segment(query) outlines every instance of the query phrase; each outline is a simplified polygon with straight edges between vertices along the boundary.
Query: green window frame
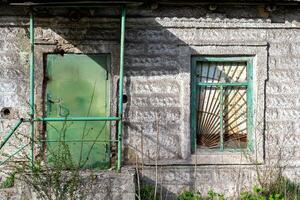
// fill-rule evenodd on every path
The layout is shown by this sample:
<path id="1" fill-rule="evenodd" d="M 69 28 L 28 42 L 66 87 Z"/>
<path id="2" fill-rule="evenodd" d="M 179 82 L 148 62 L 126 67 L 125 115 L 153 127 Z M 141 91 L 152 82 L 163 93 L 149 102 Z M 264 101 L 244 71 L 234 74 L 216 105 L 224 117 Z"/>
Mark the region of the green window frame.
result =
<path id="1" fill-rule="evenodd" d="M 219 117 L 219 124 L 216 126 L 220 126 L 219 147 L 217 150 L 224 151 L 224 135 L 223 116 L 224 118 L 223 109 L 225 108 L 224 103 L 223 94 L 226 88 L 241 88 L 241 87 L 246 89 L 246 117 L 247 115 L 246 124 L 246 143 L 246 147 L 242 148 L 231 148 L 231 149 L 238 150 L 247 148 L 249 151 L 253 151 L 253 134 L 252 136 L 253 128 L 253 57 L 247 56 L 240 57 L 236 56 L 196 56 L 192 56 L 191 77 L 191 138 L 191 142 L 192 152 L 195 152 L 197 148 L 197 138 L 200 137 L 198 133 L 197 127 L 198 107 L 199 92 L 199 88 L 214 88 L 219 90 L 219 96 L 218 96 L 220 108 L 218 113 Z M 198 74 L 197 67 L 200 62 L 209 64 L 212 63 L 236 63 L 241 62 L 246 63 L 246 77 L 244 81 L 240 82 L 236 81 L 230 82 L 215 82 L 214 80 L 210 82 L 206 81 L 202 81 L 202 71 L 200 81 L 196 78 L 200 76 Z"/>

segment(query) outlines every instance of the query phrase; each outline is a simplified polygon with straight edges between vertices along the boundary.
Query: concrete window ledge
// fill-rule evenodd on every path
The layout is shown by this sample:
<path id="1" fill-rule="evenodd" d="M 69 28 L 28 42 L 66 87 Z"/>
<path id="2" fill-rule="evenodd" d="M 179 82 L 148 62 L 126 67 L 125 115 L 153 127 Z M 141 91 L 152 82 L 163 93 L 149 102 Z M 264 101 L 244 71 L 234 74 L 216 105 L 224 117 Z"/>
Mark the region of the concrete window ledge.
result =
<path id="1" fill-rule="evenodd" d="M 144 162 L 145 165 L 153 166 L 156 165 L 160 166 L 179 165 L 233 165 L 253 165 L 262 164 L 265 162 L 260 154 L 256 155 L 252 152 L 242 151 L 237 152 L 229 151 L 221 152 L 213 151 L 209 152 L 201 150 L 197 150 L 196 154 L 191 155 L 191 157 L 187 159 L 167 160 L 161 160 L 155 161 L 153 160 Z"/>
<path id="2" fill-rule="evenodd" d="M 194 164 L 204 164 L 213 165 L 211 164 L 219 165 L 217 164 L 223 165 L 221 164 L 230 165 L 234 165 L 245 164 L 249 165 L 258 164 L 263 164 L 263 159 L 261 155 L 262 154 L 257 154 L 257 156 L 255 152 L 245 150 L 235 151 L 226 151 L 222 152 L 214 151 L 207 151 L 198 149 L 195 154 L 191 155 L 191 159 Z"/>

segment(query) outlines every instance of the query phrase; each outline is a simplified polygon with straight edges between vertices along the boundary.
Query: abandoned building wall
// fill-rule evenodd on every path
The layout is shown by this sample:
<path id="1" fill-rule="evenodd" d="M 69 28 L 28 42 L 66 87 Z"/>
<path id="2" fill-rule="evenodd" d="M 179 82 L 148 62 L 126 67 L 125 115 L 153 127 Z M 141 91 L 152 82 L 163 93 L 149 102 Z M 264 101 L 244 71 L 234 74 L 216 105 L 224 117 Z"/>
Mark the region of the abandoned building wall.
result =
<path id="1" fill-rule="evenodd" d="M 280 8 L 273 13 L 264 12 L 260 7 L 234 8 L 221 7 L 218 13 L 212 13 L 202 8 L 187 8 L 161 9 L 156 16 L 155 12 L 147 14 L 154 17 L 155 24 L 148 23 L 146 28 L 136 28 L 136 32 L 132 33 L 128 30 L 127 39 L 126 60 L 127 72 L 131 73 L 127 89 L 130 93 L 130 98 L 125 115 L 128 123 L 126 133 L 128 146 L 136 150 L 138 158 L 153 167 L 144 167 L 144 180 L 153 183 L 158 182 L 159 186 L 165 191 L 164 195 L 171 197 L 175 194 L 183 190 L 196 188 L 205 193 L 211 188 L 222 193 L 234 195 L 244 187 L 255 184 L 257 172 L 254 163 L 258 162 L 267 167 L 273 166 L 279 162 L 281 166 L 287 166 L 285 173 L 294 180 L 299 181 L 298 159 L 299 109 L 299 88 L 296 84 L 299 80 L 299 50 L 297 43 L 299 39 L 299 16 L 297 8 Z M 253 55 L 256 59 L 254 74 L 254 101 L 254 126 L 257 160 L 252 160 L 247 163 L 243 161 L 244 153 L 203 153 L 195 158 L 190 151 L 190 72 L 192 55 Z M 129 151 L 127 155 L 134 164 L 136 156 Z M 221 164 L 230 164 L 226 165 L 205 166 L 205 164 Z M 140 18 L 135 21 L 146 20 Z M 238 165 L 239 162 L 247 165 Z M 158 163 L 158 168 L 154 167 Z"/>
<path id="2" fill-rule="evenodd" d="M 88 172 L 82 172 L 80 175 L 82 179 L 82 188 L 78 191 L 82 197 L 77 199 L 82 199 L 91 200 L 96 199 L 103 200 L 101 199 L 118 200 L 134 200 L 136 195 L 135 190 L 135 170 L 128 168 L 124 167 L 121 173 L 113 171 L 101 171 L 97 173 L 93 174 L 93 181 L 91 181 L 91 174 Z M 18 179 L 15 183 L 15 187 L 11 188 L 5 188 L 0 189 L 0 199 L 3 200 L 15 199 L 16 200 L 25 200 L 30 199 L 35 200 L 42 199 L 38 197 L 42 195 L 42 190 L 35 190 L 31 187 L 34 185 L 29 185 L 25 182 Z"/>
<path id="3" fill-rule="evenodd" d="M 170 198 L 186 188 L 195 187 L 205 192 L 212 188 L 219 192 L 233 195 L 243 187 L 255 183 L 255 160 L 245 161 L 244 153 L 204 153 L 194 157 L 191 152 L 190 125 L 190 75 L 192 55 L 249 55 L 255 58 L 254 95 L 254 125 L 255 153 L 257 153 L 261 166 L 270 166 L 280 160 L 282 164 L 289 167 L 286 172 L 291 177 L 298 180 L 300 158 L 299 154 L 300 114 L 300 88 L 297 84 L 300 80 L 300 29 L 300 10 L 296 7 L 279 7 L 273 12 L 267 12 L 261 7 L 253 6 L 245 7 L 241 6 L 233 7 L 226 6 L 210 12 L 206 7 L 160 7 L 155 10 L 129 9 L 126 27 L 125 74 L 126 78 L 124 93 L 129 97 L 124 109 L 124 150 L 125 164 L 132 165 L 143 162 L 144 181 L 154 183 L 158 177 L 158 183 Z M 119 14 L 117 9 L 110 10 L 97 10 L 77 21 L 71 21 L 57 10 L 49 10 L 60 17 L 40 17 L 36 19 L 36 81 L 37 85 L 36 94 L 38 115 L 42 113 L 43 54 L 51 52 L 68 53 L 111 53 L 112 84 L 111 95 L 112 103 L 111 114 L 116 114 L 116 103 L 119 57 Z M 21 12 L 15 11 L 9 12 L 0 18 L 0 59 L 1 75 L 0 90 L 0 109 L 7 107 L 11 108 L 11 116 L 1 116 L 1 138 L 18 117 L 28 117 L 28 57 L 29 53 L 28 18 Z M 28 133 L 25 125 L 19 132 Z M 21 141 L 14 140 L 11 145 Z M 195 162 L 202 165 L 195 167 Z M 155 175 L 157 169 L 160 175 Z M 152 166 L 159 164 L 158 168 Z"/>

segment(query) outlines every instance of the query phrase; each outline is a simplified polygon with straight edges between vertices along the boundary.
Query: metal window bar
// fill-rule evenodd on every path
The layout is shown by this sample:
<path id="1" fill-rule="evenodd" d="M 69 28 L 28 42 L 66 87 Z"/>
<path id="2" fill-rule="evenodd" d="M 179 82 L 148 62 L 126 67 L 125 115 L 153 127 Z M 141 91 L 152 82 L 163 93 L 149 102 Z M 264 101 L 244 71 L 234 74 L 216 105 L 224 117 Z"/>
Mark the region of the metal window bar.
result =
<path id="1" fill-rule="evenodd" d="M 220 101 L 215 103 L 214 102 L 215 106 L 209 105 L 209 111 L 213 111 L 214 113 L 219 115 L 220 141 L 220 150 L 223 151 L 224 149 L 224 129 L 226 128 L 227 131 L 233 131 L 233 129 L 244 123 L 244 120 L 232 126 L 231 118 L 238 112 L 230 113 L 233 108 L 232 107 L 224 113 L 223 111 L 233 100 L 239 91 L 238 89 L 236 91 L 231 99 L 227 99 L 225 104 L 224 101 L 224 95 L 226 95 L 226 88 L 237 89 L 235 88 L 245 88 L 245 92 L 247 96 L 247 99 L 239 108 L 244 105 L 247 105 L 246 111 L 238 116 L 239 117 L 242 115 L 246 114 L 247 118 L 246 123 L 247 128 L 240 130 L 240 132 L 247 130 L 247 146 L 249 150 L 252 150 L 253 148 L 251 137 L 253 119 L 252 118 L 252 71 L 252 59 L 248 57 L 218 58 L 220 57 L 206 57 L 204 58 L 194 58 L 192 64 L 193 64 L 191 88 L 192 92 L 192 101 L 191 106 L 192 110 L 191 114 L 192 118 L 191 128 L 194 139 L 192 140 L 196 141 L 197 134 L 196 130 L 200 131 L 200 133 L 204 130 L 208 130 L 213 131 L 215 135 L 218 131 L 218 126 L 211 125 L 208 128 L 208 124 L 212 122 L 215 123 L 218 119 L 210 113 L 205 113 L 206 117 L 200 115 L 200 119 L 198 119 L 199 115 L 194 112 L 196 105 L 200 103 L 196 100 L 200 98 L 196 91 L 202 88 L 205 90 L 203 95 L 207 96 L 206 95 L 206 89 L 218 88 L 220 91 L 216 98 Z M 202 77 L 203 74 L 197 75 L 195 68 L 197 68 L 197 61 L 203 61 L 209 63 L 208 65 L 213 62 L 237 62 L 246 61 L 246 80 L 242 82 L 214 82 L 215 78 L 215 70 L 213 73 L 213 77 L 208 79 L 209 72 L 207 70 L 207 76 Z M 204 118 L 204 123 L 202 127 L 198 125 L 198 129 L 195 129 L 195 124 L 193 121 L 197 118 L 198 122 Z M 220 110 L 216 113 L 215 113 L 217 108 L 216 104 L 219 104 Z M 239 100 L 242 99 L 245 94 L 239 94 L 240 96 Z M 198 142 L 195 142 L 195 145 L 192 145 L 194 150 Z M 206 102 L 205 108 L 208 108 L 208 102 Z M 201 81 L 206 78 L 206 83 Z M 210 90 L 208 96 L 211 97 L 211 92 Z M 203 107 L 205 102 L 205 97 L 204 101 L 201 106 Z M 235 69 L 232 76 L 236 73 L 236 69 Z M 216 90 L 212 96 L 215 97 Z M 200 81 L 196 80 L 200 76 Z M 212 82 L 207 82 L 211 78 Z M 220 77 L 215 80 L 219 81 Z M 240 77 L 241 73 L 237 76 Z M 202 68 L 202 64 L 199 66 Z M 210 122 L 206 121 L 209 119 Z M 211 110 L 211 106 L 213 109 Z M 231 114 L 229 117 L 229 113 Z"/>
<path id="2" fill-rule="evenodd" d="M 237 111 L 232 111 L 233 113 L 232 112 L 228 110 L 232 110 L 232 108 L 229 109 L 225 97 L 226 99 L 225 88 L 221 85 L 218 89 L 220 93 L 219 97 L 219 101 L 214 103 L 219 104 L 219 111 L 214 114 L 219 114 L 219 117 L 215 117 L 209 124 L 210 124 L 210 128 L 205 127 L 206 132 L 210 134 L 206 136 L 205 135 L 207 141 L 211 140 L 215 140 L 217 136 L 218 132 L 219 133 L 220 149 L 222 151 L 224 150 L 224 146 L 225 138 L 224 140 L 225 135 L 223 134 L 228 134 L 234 130 L 234 128 L 237 128 L 245 122 L 246 121 L 241 121 L 236 125 L 235 126 L 236 122 L 234 119 L 230 120 L 233 116 L 237 118 L 243 117 L 243 115 L 248 113 L 243 112 L 245 113 L 235 115 L 236 112 L 237 114 Z M 243 105 L 247 105 L 245 104 L 243 103 Z M 228 114 L 230 113 L 231 115 Z"/>
<path id="3" fill-rule="evenodd" d="M 208 119 L 206 123 L 206 127 L 207 126 L 210 124 L 214 124 L 216 120 L 216 118 L 211 115 Z M 214 105 L 213 105 L 211 110 L 208 111 L 211 113 L 215 113 L 217 111 L 218 107 L 218 105 L 217 107 L 218 103 L 219 102 L 215 101 Z M 222 74 L 220 73 L 219 72 L 219 76 L 217 80 L 219 82 L 221 79 Z M 237 74 L 237 78 L 238 77 L 240 77 L 242 72 L 241 70 L 241 72 Z M 216 99 L 220 99 L 219 98 L 220 93 L 218 93 L 216 97 Z M 232 97 L 231 101 L 228 102 L 228 106 L 230 104 L 233 99 Z M 223 71 L 224 69 L 224 65 L 223 63 L 222 70 Z M 234 97 L 238 92 L 238 91 L 233 95 Z M 236 71 L 235 71 L 233 75 L 235 75 L 236 73 Z M 215 93 L 213 97 L 214 99 L 215 97 Z M 229 83 L 228 86 L 230 85 Z M 215 91 L 216 93 L 216 88 Z"/>
<path id="4" fill-rule="evenodd" d="M 35 63 L 34 34 L 34 17 L 33 12 L 30 12 L 30 20 L 29 24 L 30 34 L 30 48 L 30 81 L 29 88 L 30 92 L 29 96 L 30 114 L 30 119 L 19 119 L 18 123 L 17 123 L 4 139 L 0 146 L 0 151 L 3 147 L 23 122 L 30 122 L 30 144 L 25 145 L 19 148 L 16 152 L 12 154 L 6 159 L 0 163 L 2 165 L 22 150 L 29 145 L 31 146 L 29 156 L 32 165 L 34 161 L 34 144 L 35 140 L 34 129 L 34 122 L 43 121 L 118 121 L 118 135 L 117 140 L 110 140 L 106 142 L 118 142 L 117 170 L 120 171 L 122 163 L 122 129 L 123 121 L 122 123 L 123 111 L 123 91 L 124 63 L 125 33 L 126 11 L 126 7 L 125 5 L 121 7 L 121 22 L 120 45 L 120 58 L 119 77 L 118 112 L 118 116 L 116 117 L 112 116 L 108 117 L 73 117 L 63 118 L 39 117 L 35 117 L 35 101 L 34 97 L 35 79 L 35 71 L 34 67 Z"/>

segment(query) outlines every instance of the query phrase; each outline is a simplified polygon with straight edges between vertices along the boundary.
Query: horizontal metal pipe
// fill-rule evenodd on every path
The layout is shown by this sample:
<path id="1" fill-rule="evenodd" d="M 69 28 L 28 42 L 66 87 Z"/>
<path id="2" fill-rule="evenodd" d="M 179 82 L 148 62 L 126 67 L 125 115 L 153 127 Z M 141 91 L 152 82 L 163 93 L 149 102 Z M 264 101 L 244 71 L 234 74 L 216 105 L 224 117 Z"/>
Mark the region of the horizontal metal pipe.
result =
<path id="1" fill-rule="evenodd" d="M 103 139 L 103 141 L 91 140 L 40 140 L 35 142 L 93 142 L 98 143 L 113 142 L 118 142 L 118 140 L 108 140 L 104 141 Z"/>
<path id="2" fill-rule="evenodd" d="M 109 7 L 120 6 L 121 4 L 126 5 L 124 4 L 131 6 L 139 6 L 143 4 L 143 2 L 137 1 L 79 1 L 69 2 L 71 1 L 65 2 L 67 1 L 63 1 L 61 2 L 57 2 L 43 3 L 27 2 L 21 3 L 23 2 L 15 2 L 9 3 L 9 5 L 14 6 L 26 6 L 45 7 L 59 7 L 61 6 L 65 8 L 66 7 Z"/>
<path id="3" fill-rule="evenodd" d="M 4 164 L 10 159 L 21 151 L 27 146 L 30 144 L 25 144 L 27 145 L 24 145 L 12 154 L 7 158 L 5 160 L 1 161 L 0 162 L 0 166 Z"/>
<path id="4" fill-rule="evenodd" d="M 34 121 L 57 121 L 55 122 L 64 121 L 119 121 L 120 119 L 120 117 L 65 117 L 67 118 L 61 117 L 37 117 L 32 120 Z M 30 119 L 26 119 L 25 122 L 30 122 Z"/>
<path id="5" fill-rule="evenodd" d="M 23 122 L 23 118 L 22 118 L 20 119 L 19 119 L 15 126 L 12 128 L 8 134 L 3 140 L 0 145 L 0 149 L 2 149 L 2 148 L 7 142 L 14 133 L 22 123 Z"/>
<path id="6" fill-rule="evenodd" d="M 223 86 L 223 87 L 226 86 L 241 86 L 245 87 L 249 85 L 248 84 L 247 82 L 242 82 L 238 83 L 234 82 L 236 83 L 217 83 L 211 82 L 208 82 L 204 83 L 197 83 L 197 86 L 211 86 L 209 87 L 216 86 L 220 86 L 218 87 Z"/>

